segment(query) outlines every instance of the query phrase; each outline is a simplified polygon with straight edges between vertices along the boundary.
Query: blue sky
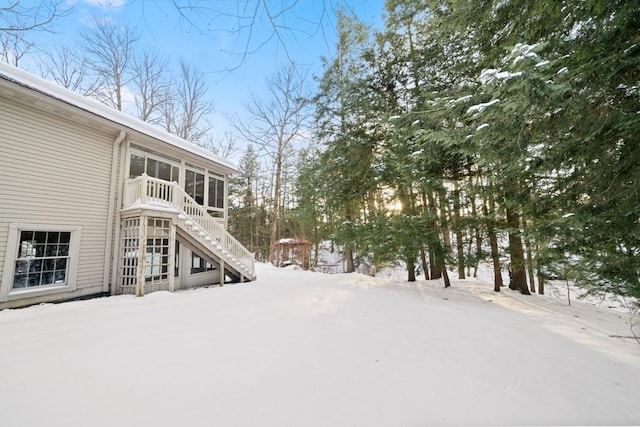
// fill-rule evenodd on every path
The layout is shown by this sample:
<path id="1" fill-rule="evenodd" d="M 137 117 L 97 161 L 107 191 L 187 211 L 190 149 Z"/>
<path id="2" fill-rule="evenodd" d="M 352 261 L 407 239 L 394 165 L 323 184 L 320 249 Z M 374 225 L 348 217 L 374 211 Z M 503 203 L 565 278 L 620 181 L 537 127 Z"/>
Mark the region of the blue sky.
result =
<path id="1" fill-rule="evenodd" d="M 215 109 L 213 121 L 218 134 L 229 130 L 225 115 L 243 115 L 243 105 L 250 102 L 252 92 L 258 99 L 262 97 L 265 78 L 272 75 L 283 63 L 292 60 L 308 70 L 311 75 L 321 73 L 320 56 L 332 56 L 335 48 L 335 11 L 342 6 L 356 14 L 363 22 L 381 23 L 384 0 L 323 0 L 267 0 L 266 4 L 271 14 L 275 14 L 287 8 L 274 22 L 280 27 L 276 35 L 260 0 L 161 1 L 137 0 L 67 0 L 72 12 L 57 23 L 54 34 L 46 34 L 41 41 L 43 47 L 62 42 L 77 46 L 83 29 L 98 17 L 107 17 L 114 22 L 127 23 L 141 33 L 139 48 L 156 51 L 169 60 L 172 67 L 177 67 L 181 58 L 206 75 Z M 255 21 L 251 20 L 255 6 L 259 5 Z M 195 6 L 181 11 L 180 6 Z"/>

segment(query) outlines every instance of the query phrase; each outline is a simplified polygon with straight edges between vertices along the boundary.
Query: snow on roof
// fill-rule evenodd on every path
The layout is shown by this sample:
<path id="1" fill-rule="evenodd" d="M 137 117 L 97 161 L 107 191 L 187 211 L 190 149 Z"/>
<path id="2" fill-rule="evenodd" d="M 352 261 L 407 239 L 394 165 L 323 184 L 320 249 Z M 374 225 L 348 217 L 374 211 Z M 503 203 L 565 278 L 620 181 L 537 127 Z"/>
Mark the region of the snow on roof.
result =
<path id="1" fill-rule="evenodd" d="M 104 105 L 93 99 L 86 97 L 62 87 L 53 82 L 46 80 L 6 63 L 0 62 L 0 78 L 17 84 L 43 94 L 49 97 L 83 110 L 105 119 L 176 147 L 218 164 L 235 172 L 239 171 L 237 166 L 213 153 L 132 116 Z"/>

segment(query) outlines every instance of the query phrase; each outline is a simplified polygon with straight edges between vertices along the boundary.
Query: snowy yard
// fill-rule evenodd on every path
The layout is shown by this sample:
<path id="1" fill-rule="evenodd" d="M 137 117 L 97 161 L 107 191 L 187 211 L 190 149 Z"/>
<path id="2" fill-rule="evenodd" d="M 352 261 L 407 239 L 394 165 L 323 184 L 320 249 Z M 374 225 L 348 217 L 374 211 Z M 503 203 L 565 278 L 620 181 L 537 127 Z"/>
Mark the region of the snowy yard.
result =
<path id="1" fill-rule="evenodd" d="M 574 424 L 640 424 L 640 346 L 634 340 L 611 337 L 630 335 L 627 314 L 574 302 L 570 308 L 564 300 L 533 295 L 527 297 L 511 291 L 493 293 L 492 286 L 471 280 L 455 282 L 447 291 L 437 282 L 406 283 L 357 275 L 326 275 L 259 265 L 257 282 L 173 293 L 159 292 L 140 298 L 122 296 L 0 312 L 0 414 L 4 426 L 201 426 L 224 425 L 297 426 L 366 426 Z"/>

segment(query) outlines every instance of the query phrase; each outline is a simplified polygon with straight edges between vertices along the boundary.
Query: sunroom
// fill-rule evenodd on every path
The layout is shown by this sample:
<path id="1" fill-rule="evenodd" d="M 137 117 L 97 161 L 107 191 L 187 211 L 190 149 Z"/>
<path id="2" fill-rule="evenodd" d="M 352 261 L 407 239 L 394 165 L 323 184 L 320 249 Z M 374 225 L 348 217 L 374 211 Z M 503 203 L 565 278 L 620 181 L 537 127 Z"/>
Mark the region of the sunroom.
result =
<path id="1" fill-rule="evenodd" d="M 218 164 L 201 159 L 185 159 L 159 152 L 131 142 L 128 147 L 124 168 L 126 172 L 120 214 L 120 231 L 117 287 L 113 290 L 116 294 L 129 293 L 140 295 L 157 290 L 169 290 L 233 282 L 254 280 L 254 256 L 226 231 L 227 219 L 227 195 L 228 170 Z"/>

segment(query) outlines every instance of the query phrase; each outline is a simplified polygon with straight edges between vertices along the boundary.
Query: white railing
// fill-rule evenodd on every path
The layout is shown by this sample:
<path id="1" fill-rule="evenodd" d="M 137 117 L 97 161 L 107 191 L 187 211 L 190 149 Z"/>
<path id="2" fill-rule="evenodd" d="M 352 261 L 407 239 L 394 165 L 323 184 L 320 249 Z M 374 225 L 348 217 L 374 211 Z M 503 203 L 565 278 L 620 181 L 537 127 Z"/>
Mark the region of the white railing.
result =
<path id="1" fill-rule="evenodd" d="M 222 249 L 250 269 L 253 274 L 255 270 L 255 255 L 250 252 L 227 231 L 222 223 L 210 215 L 204 207 L 200 205 L 192 198 L 175 182 L 169 182 L 143 175 L 133 179 L 126 179 L 123 197 L 123 208 L 141 206 L 156 208 L 172 209 L 184 214 L 193 222 L 201 227 L 212 238 L 218 242 Z"/>

